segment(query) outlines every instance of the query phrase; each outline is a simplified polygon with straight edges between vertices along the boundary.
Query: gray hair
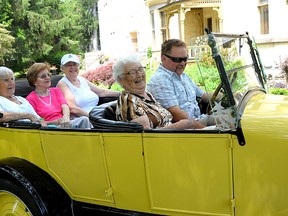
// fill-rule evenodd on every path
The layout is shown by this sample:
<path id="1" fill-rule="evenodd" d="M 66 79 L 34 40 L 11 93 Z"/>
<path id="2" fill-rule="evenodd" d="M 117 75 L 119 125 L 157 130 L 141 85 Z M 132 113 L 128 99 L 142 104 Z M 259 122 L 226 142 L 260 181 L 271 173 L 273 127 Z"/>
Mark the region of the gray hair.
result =
<path id="1" fill-rule="evenodd" d="M 13 71 L 10 69 L 4 66 L 1 66 L 0 69 L 0 78 L 4 78 L 6 75 L 10 74 L 14 75 Z"/>
<path id="2" fill-rule="evenodd" d="M 117 81 L 119 84 L 119 76 L 123 74 L 124 74 L 124 68 L 126 64 L 137 63 L 141 63 L 141 56 L 135 54 L 128 56 L 119 58 L 116 62 L 113 67 L 113 76 L 116 82 Z"/>

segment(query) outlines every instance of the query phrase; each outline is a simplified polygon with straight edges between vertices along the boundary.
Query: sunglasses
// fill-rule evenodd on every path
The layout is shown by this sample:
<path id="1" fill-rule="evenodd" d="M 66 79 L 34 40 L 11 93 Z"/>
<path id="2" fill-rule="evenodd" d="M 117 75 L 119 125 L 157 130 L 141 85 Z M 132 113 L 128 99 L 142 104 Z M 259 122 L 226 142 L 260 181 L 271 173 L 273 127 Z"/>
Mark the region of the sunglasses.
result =
<path id="1" fill-rule="evenodd" d="M 166 54 L 162 54 L 171 60 L 175 63 L 181 63 L 182 61 L 187 62 L 188 58 L 189 57 L 173 57 Z"/>

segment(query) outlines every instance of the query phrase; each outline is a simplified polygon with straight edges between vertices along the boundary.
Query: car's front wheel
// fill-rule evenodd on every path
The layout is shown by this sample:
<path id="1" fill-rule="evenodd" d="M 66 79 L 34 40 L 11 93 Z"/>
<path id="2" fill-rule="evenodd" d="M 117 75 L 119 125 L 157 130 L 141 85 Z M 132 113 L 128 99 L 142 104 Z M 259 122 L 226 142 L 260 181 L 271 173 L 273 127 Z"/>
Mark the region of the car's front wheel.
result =
<path id="1" fill-rule="evenodd" d="M 3 216 L 41 216 L 40 210 L 39 209 L 37 205 L 31 196 L 23 186 L 18 183 L 15 182 L 10 180 L 11 179 L 0 178 L 0 215 Z"/>

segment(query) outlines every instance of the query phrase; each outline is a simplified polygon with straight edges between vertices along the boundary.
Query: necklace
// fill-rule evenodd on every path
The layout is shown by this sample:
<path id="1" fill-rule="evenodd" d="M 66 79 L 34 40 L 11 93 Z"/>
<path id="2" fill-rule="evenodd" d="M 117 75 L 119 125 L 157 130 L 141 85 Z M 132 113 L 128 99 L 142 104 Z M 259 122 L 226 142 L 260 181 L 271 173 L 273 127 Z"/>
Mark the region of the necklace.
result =
<path id="1" fill-rule="evenodd" d="M 47 103 L 43 100 L 41 98 L 35 90 L 36 94 L 41 102 L 47 106 L 50 106 L 51 104 L 51 94 L 49 90 L 48 89 L 49 95 L 49 103 Z"/>

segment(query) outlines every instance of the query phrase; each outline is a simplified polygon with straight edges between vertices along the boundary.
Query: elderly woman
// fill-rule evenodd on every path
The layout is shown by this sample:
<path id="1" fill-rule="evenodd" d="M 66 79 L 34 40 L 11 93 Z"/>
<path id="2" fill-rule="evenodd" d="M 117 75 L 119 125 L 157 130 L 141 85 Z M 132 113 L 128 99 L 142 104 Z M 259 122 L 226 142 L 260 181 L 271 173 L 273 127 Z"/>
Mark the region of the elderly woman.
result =
<path id="1" fill-rule="evenodd" d="M 58 125 L 64 128 L 69 128 L 70 126 L 73 128 L 91 128 L 93 127 L 88 118 L 89 117 L 83 116 L 78 118 L 74 118 L 70 120 L 70 111 L 66 101 L 60 89 L 58 88 L 50 88 L 51 84 L 50 76 L 51 77 L 50 71 L 50 67 L 44 63 L 35 63 L 28 69 L 27 78 L 30 86 L 35 87 L 35 91 L 32 91 L 26 98 L 30 103 L 38 114 L 40 116 L 44 119 L 47 124 L 51 124 Z"/>
<path id="2" fill-rule="evenodd" d="M 160 105 L 149 92 L 146 91 L 146 77 L 145 68 L 141 65 L 140 60 L 137 56 L 130 56 L 128 57 L 119 59 L 115 64 L 113 68 L 113 72 L 114 78 L 124 89 L 117 103 L 116 113 L 116 117 L 118 120 L 125 121 L 137 122 L 145 128 L 161 128 L 166 129 L 170 128 L 181 129 L 190 129 L 202 128 L 205 126 L 198 122 L 193 119 L 189 119 L 181 120 L 177 122 L 172 124 L 172 117 L 171 113 Z"/>
<path id="3" fill-rule="evenodd" d="M 65 75 L 58 83 L 57 85 L 62 91 L 70 109 L 71 113 L 77 116 L 89 116 L 89 112 L 96 106 L 97 106 L 99 101 L 99 97 L 118 97 L 120 93 L 116 91 L 105 89 L 100 88 L 95 85 L 84 78 L 79 76 L 80 60 L 76 55 L 72 54 L 67 54 L 62 57 L 61 62 L 61 68 Z"/>
<path id="4" fill-rule="evenodd" d="M 25 98 L 18 96 L 14 96 L 15 90 L 15 81 L 14 74 L 12 70 L 6 67 L 2 66 L 1 68 L 0 66 L 0 113 L 2 113 L 2 118 L 0 118 L 0 122 L 6 122 L 14 120 L 29 120 L 33 122 L 40 122 L 40 118 L 33 108 Z M 45 125 L 44 122 L 43 125 Z"/>

